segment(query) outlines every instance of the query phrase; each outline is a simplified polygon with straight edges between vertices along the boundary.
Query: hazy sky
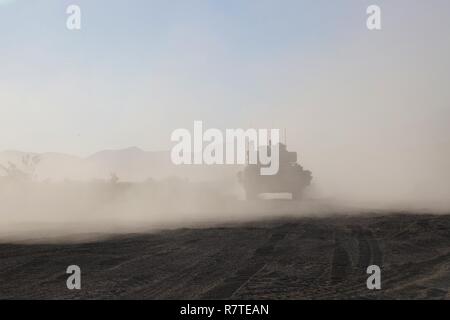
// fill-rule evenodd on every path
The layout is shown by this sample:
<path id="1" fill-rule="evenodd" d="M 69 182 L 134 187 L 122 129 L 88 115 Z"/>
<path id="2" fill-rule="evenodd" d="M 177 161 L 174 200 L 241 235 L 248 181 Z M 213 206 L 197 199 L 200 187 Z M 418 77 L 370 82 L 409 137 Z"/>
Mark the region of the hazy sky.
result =
<path id="1" fill-rule="evenodd" d="M 300 162 L 313 172 L 315 186 L 326 189 L 331 196 L 345 196 L 350 199 L 377 200 L 381 203 L 442 203 L 447 209 L 450 196 L 450 36 L 450 2 L 446 0 L 398 0 L 394 1 L 366 0 L 296 0 L 158 1 L 70 0 L 2 0 L 0 4 L 0 150 L 10 149 L 40 152 L 50 151 L 84 155 L 100 150 L 137 146 L 147 150 L 171 149 L 170 133 L 178 127 L 191 128 L 194 120 L 204 120 L 204 127 L 233 128 L 246 127 L 287 129 L 289 149 L 299 151 Z M 371 32 L 366 27 L 366 7 L 376 3 L 382 8 L 382 31 Z M 82 31 L 69 31 L 66 27 L 66 9 L 69 4 L 78 4 L 82 11 Z"/>
<path id="2" fill-rule="evenodd" d="M 269 1 L 265 0 L 191 1 L 21 0 L 3 1 L 0 6 L 0 150 L 55 151 L 85 155 L 101 149 L 137 146 L 149 150 L 170 148 L 170 131 L 180 127 L 191 127 L 194 119 L 203 120 L 206 126 L 224 128 L 268 126 L 286 128 L 293 147 L 311 154 L 322 148 L 394 142 L 401 145 L 447 143 L 450 135 L 450 100 L 448 86 L 450 78 L 450 4 L 449 0 L 413 1 L 365 1 L 361 0 Z M 369 32 L 365 23 L 367 6 L 374 3 L 382 7 L 383 31 Z M 77 3 L 82 9 L 82 31 L 66 30 L 66 6 Z"/>

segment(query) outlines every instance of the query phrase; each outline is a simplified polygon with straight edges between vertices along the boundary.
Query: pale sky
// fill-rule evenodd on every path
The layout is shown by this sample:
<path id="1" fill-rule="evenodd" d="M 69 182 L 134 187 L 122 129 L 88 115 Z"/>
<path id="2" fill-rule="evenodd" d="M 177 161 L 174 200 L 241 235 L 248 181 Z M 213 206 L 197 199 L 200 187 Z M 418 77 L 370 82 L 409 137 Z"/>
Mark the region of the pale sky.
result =
<path id="1" fill-rule="evenodd" d="M 391 147 L 448 143 L 450 134 L 450 62 L 450 4 L 449 0 L 409 1 L 317 0 L 313 1 L 285 0 L 178 1 L 50 0 L 2 0 L 0 4 L 0 150 L 11 149 L 41 152 L 50 151 L 86 155 L 99 150 L 135 146 L 148 150 L 170 149 L 170 132 L 179 127 L 191 128 L 194 120 L 202 120 L 207 127 L 231 128 L 246 127 L 286 127 L 292 147 L 318 158 L 323 149 L 338 148 L 342 146 L 391 144 Z M 366 9 L 369 4 L 378 4 L 382 9 L 382 31 L 371 32 L 366 29 Z M 82 9 L 82 31 L 66 30 L 66 6 L 77 3 Z"/>

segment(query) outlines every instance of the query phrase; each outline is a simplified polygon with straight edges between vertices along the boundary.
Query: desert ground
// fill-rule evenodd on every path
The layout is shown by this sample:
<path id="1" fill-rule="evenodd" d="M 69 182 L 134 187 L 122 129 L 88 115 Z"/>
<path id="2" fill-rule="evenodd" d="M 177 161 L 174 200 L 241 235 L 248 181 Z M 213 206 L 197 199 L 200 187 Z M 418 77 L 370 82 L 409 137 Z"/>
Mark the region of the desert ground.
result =
<path id="1" fill-rule="evenodd" d="M 0 299 L 7 299 L 450 299 L 450 215 L 386 213 L 312 218 L 285 218 L 208 227 L 162 230 L 139 234 L 105 235 L 100 239 L 70 242 L 44 241 L 37 243 L 0 243 Z M 82 289 L 70 291 L 66 286 L 66 268 L 72 264 L 80 265 L 82 273 Z M 380 265 L 382 289 L 373 291 L 366 288 L 366 267 L 373 264 Z"/>

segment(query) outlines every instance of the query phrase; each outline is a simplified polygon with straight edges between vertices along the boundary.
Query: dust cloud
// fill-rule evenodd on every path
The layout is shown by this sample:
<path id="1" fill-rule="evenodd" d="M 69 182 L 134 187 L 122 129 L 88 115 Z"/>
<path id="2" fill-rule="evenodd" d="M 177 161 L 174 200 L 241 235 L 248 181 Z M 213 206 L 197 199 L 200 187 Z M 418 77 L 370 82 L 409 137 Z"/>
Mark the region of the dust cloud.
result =
<path id="1" fill-rule="evenodd" d="M 411 4 L 407 1 L 382 1 L 385 18 L 383 31 L 369 33 L 364 24 L 365 12 L 361 6 L 323 5 L 311 6 L 312 12 L 286 6 L 286 11 L 263 6 L 257 12 L 275 18 L 269 28 L 281 27 L 271 40 L 259 36 L 251 41 L 256 47 L 248 46 L 249 39 L 234 35 L 234 23 L 240 21 L 244 27 L 235 30 L 253 30 L 258 35 L 270 36 L 269 29 L 245 16 L 211 20 L 208 16 L 183 20 L 164 36 L 167 47 L 156 41 L 155 48 L 136 48 L 136 56 L 124 58 L 125 52 L 116 49 L 116 33 L 91 35 L 90 39 L 109 39 L 115 50 L 99 40 L 80 51 L 78 40 L 72 43 L 64 32 L 50 39 L 43 33 L 36 34 L 30 46 L 28 33 L 13 37 L 20 40 L 6 42 L 6 58 L 0 61 L 1 112 L 0 123 L 0 206 L 0 239 L 24 239 L 62 235 L 150 231 L 161 228 L 176 228 L 291 216 L 309 216 L 401 211 L 423 213 L 448 213 L 450 209 L 450 90 L 450 50 L 448 2 Z M 207 168 L 173 168 L 168 153 L 146 152 L 138 148 L 102 151 L 85 158 L 60 153 L 30 154 L 24 168 L 19 168 L 28 152 L 50 150 L 84 155 L 106 147 L 117 149 L 136 144 L 150 150 L 170 150 L 169 137 L 173 129 L 190 126 L 194 120 L 202 120 L 210 128 L 286 128 L 288 150 L 298 152 L 299 164 L 312 172 L 313 180 L 303 201 L 269 200 L 245 201 L 236 176 L 241 167 Z M 156 28 L 133 23 L 145 44 Z M 20 18 L 8 13 L 2 30 L 10 30 Z M 44 19 L 35 13 L 38 26 L 43 21 L 60 21 L 60 14 Z M 34 50 L 35 42 L 51 45 Z M 158 57 L 148 58 L 149 52 L 159 52 Z M 56 46 L 63 43 L 68 52 L 63 52 Z M 298 12 L 308 12 L 304 19 L 299 19 Z M 16 70 L 39 70 L 22 74 Z M 98 26 L 88 31 L 107 30 Z M 42 52 L 51 52 L 46 61 Z M 26 152 L 3 151 L 13 148 Z M 136 60 L 143 65 L 128 64 Z M 122 39 L 135 40 L 134 35 Z M 93 58 L 86 60 L 85 52 Z"/>
<path id="2" fill-rule="evenodd" d="M 151 232 L 155 230 L 190 227 L 202 227 L 241 222 L 276 219 L 288 217 L 312 217 L 394 211 L 442 213 L 450 207 L 444 200 L 449 199 L 445 193 L 447 189 L 435 183 L 428 186 L 429 194 L 424 194 L 422 198 L 394 185 L 386 184 L 380 173 L 380 184 L 357 185 L 354 177 L 349 177 L 346 181 L 324 184 L 323 181 L 333 181 L 332 171 L 319 172 L 319 176 L 327 173 L 330 180 L 314 178 L 302 201 L 292 201 L 279 195 L 263 195 L 262 199 L 251 201 L 245 200 L 243 189 L 237 182 L 237 173 L 243 167 L 233 167 L 224 172 L 221 167 L 203 169 L 215 169 L 219 171 L 207 171 L 200 175 L 201 168 L 195 167 L 194 172 L 186 171 L 178 177 L 169 175 L 157 180 L 149 178 L 139 181 L 121 181 L 116 174 L 111 174 L 108 178 L 100 179 L 72 180 L 68 179 L 52 180 L 38 177 L 39 165 L 37 160 L 36 168 L 28 169 L 28 174 L 17 168 L 0 177 L 0 241 L 19 241 L 44 239 L 58 241 L 82 241 L 119 233 Z M 391 193 L 391 198 L 379 199 L 384 193 Z M 412 180 L 412 176 L 404 175 L 405 183 Z M 360 181 L 371 181 L 372 177 L 364 176 Z M 384 192 L 369 192 L 379 188 Z M 354 193 L 349 192 L 349 186 L 353 186 Z M 334 196 L 328 196 L 334 187 Z M 340 170 L 336 170 L 334 174 L 338 177 Z M 435 186 L 434 193 L 430 187 Z"/>
<path id="3" fill-rule="evenodd" d="M 115 233 L 146 232 L 163 228 L 175 228 L 212 225 L 246 221 L 264 218 L 269 219 L 284 216 L 319 213 L 319 208 L 313 204 L 270 200 L 244 201 L 242 193 L 238 186 L 224 180 L 213 182 L 191 182 L 185 179 L 169 178 L 161 181 L 148 180 L 143 182 L 133 183 L 97 180 L 89 182 L 75 181 L 46 182 L 30 181 L 0 181 L 0 239 L 12 239 L 21 240 L 76 235 L 95 235 Z"/>

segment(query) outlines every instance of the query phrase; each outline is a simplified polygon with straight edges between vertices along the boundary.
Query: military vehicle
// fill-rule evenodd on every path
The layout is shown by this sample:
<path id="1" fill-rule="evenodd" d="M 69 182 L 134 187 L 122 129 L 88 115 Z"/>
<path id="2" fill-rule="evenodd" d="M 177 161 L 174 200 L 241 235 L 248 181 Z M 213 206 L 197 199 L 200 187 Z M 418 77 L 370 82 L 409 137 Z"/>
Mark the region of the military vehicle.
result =
<path id="1" fill-rule="evenodd" d="M 279 169 L 277 174 L 273 175 L 262 175 L 260 170 L 263 165 L 258 160 L 256 164 L 247 164 L 243 171 L 239 172 L 238 175 L 239 181 L 245 190 L 247 200 L 257 199 L 259 194 L 268 193 L 291 193 L 293 201 L 301 199 L 303 192 L 311 183 L 312 179 L 312 171 L 304 170 L 302 166 L 297 163 L 297 152 L 288 152 L 285 144 L 279 143 Z M 271 145 L 267 146 L 269 153 L 273 149 Z"/>

